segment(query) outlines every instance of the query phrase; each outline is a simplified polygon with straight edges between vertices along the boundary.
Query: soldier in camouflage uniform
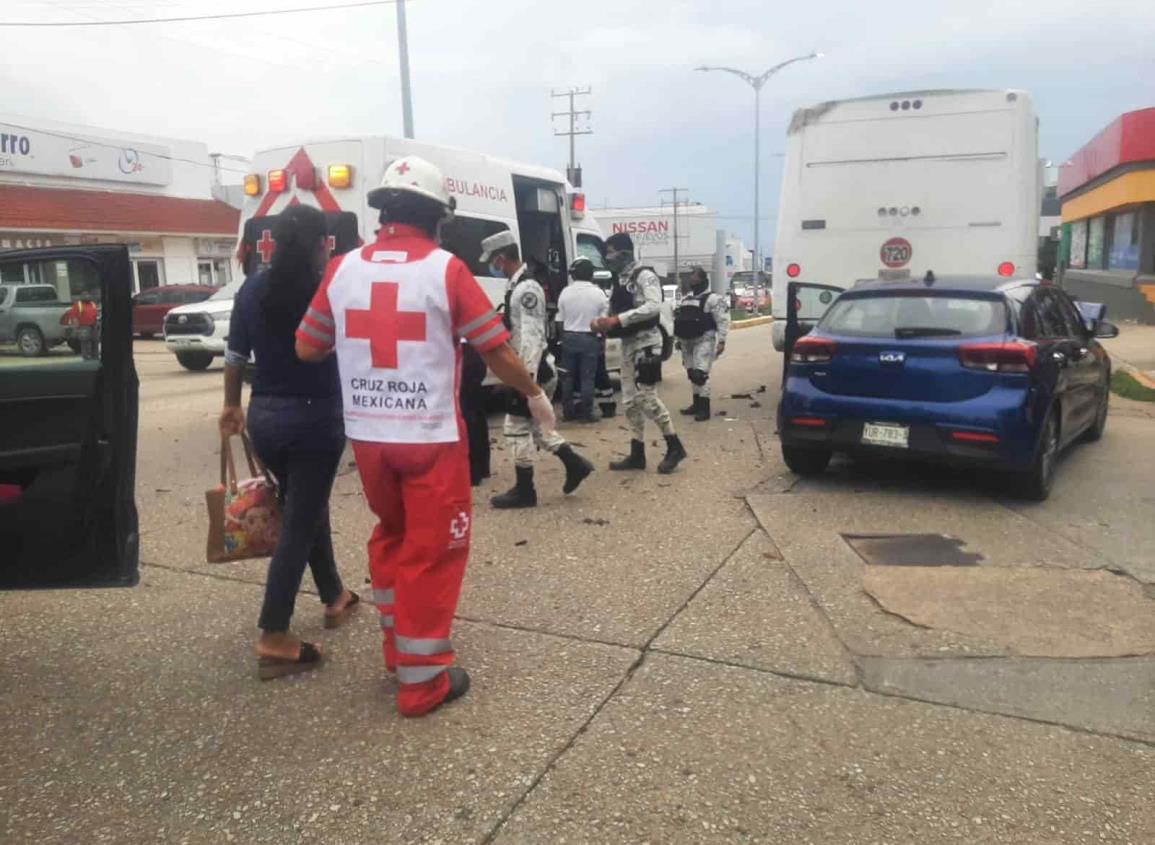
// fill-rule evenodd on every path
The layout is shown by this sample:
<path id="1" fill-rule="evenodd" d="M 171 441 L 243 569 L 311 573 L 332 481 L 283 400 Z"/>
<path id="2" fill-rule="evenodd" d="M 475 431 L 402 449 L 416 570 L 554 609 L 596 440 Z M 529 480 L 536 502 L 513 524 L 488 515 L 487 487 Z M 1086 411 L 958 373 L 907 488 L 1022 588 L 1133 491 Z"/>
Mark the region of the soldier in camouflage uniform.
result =
<path id="1" fill-rule="evenodd" d="M 674 329 L 681 345 L 683 363 L 692 386 L 693 401 L 690 406 L 681 410 L 681 414 L 694 417 L 694 421 L 709 421 L 711 414 L 709 375 L 714 361 L 723 354 L 730 325 L 730 313 L 727 298 L 710 291 L 708 276 L 703 268 L 695 267 L 691 274 L 689 291 L 679 306 L 675 315 Z"/>
<path id="2" fill-rule="evenodd" d="M 661 380 L 662 336 L 659 328 L 662 293 L 660 280 L 651 268 L 637 265 L 632 239 L 627 233 L 616 233 L 606 240 L 606 263 L 618 275 L 611 296 L 611 316 L 597 319 L 590 326 L 595 330 L 622 339 L 622 382 L 623 404 L 632 434 L 630 455 L 623 460 L 611 463 L 610 470 L 637 470 L 646 468 L 644 441 L 645 420 L 649 419 L 658 425 L 667 443 L 667 452 L 657 469 L 661 474 L 671 473 L 687 454 L 675 431 L 669 411 L 658 396 L 657 385 Z"/>
<path id="3" fill-rule="evenodd" d="M 512 336 L 510 343 L 530 373 L 536 373 L 538 382 L 551 397 L 557 384 L 557 376 L 547 354 L 545 293 L 539 282 L 529 275 L 513 233 L 506 229 L 483 240 L 481 260 L 489 263 L 491 273 L 508 278 L 504 309 L 504 320 Z M 514 393 L 508 401 L 503 433 L 514 459 L 516 483 L 510 490 L 491 499 L 491 506 L 502 509 L 534 507 L 538 503 L 534 482 L 534 455 L 538 449 L 544 449 L 559 457 L 566 469 L 563 493 L 570 494 L 593 470 L 593 464 L 574 451 L 557 431 L 544 431 L 533 421 L 523 396 Z"/>

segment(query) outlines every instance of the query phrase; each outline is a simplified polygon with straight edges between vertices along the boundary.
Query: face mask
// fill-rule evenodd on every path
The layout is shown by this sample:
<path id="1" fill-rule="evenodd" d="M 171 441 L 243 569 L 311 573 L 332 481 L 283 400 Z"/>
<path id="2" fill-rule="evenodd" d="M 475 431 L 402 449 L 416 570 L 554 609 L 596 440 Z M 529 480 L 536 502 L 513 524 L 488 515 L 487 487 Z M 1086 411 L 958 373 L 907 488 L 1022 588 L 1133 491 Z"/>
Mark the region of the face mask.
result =
<path id="1" fill-rule="evenodd" d="M 496 263 L 492 262 L 487 266 L 489 267 L 490 275 L 494 277 L 503 278 L 505 277 L 505 275 Z"/>
<path id="2" fill-rule="evenodd" d="M 620 273 L 633 262 L 633 254 L 629 251 L 618 251 L 611 257 L 607 256 L 606 261 L 607 266 L 615 272 Z"/>

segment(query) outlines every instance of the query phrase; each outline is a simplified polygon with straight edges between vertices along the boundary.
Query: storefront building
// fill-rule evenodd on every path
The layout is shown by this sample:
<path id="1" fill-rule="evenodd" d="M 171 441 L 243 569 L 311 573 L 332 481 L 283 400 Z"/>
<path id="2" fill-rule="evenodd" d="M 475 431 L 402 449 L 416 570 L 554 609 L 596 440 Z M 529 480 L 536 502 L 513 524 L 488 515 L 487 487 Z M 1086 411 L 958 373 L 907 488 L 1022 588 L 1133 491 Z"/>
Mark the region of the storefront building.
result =
<path id="1" fill-rule="evenodd" d="M 1113 318 L 1155 323 L 1155 107 L 1123 114 L 1071 157 L 1060 170 L 1059 195 L 1062 205 L 1062 237 L 1060 256 L 1062 286 L 1083 299 L 1106 303 Z"/>
<path id="2" fill-rule="evenodd" d="M 204 144 L 173 139 L 144 137 L 85 127 L 0 119 L 0 249 L 95 243 L 127 243 L 132 260 L 135 292 L 167 284 L 225 285 L 233 280 L 232 256 L 235 249 L 239 210 L 216 197 L 224 196 L 220 168 Z M 47 280 L 3 277 L 5 284 Z M 235 168 L 238 182 L 244 168 L 229 164 L 229 175 Z"/>

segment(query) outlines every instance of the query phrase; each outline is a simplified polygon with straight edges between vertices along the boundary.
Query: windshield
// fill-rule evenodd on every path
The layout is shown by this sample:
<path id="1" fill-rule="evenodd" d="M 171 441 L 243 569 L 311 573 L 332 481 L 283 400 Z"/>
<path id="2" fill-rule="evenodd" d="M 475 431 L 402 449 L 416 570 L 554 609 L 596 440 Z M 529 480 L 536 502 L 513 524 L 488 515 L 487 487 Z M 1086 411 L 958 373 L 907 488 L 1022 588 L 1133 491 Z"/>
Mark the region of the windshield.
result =
<path id="1" fill-rule="evenodd" d="M 891 338 L 936 337 L 978 337 L 1005 333 L 1007 322 L 1006 305 L 1000 300 L 943 296 L 880 295 L 869 297 L 843 298 L 834 304 L 818 325 L 822 330 L 831 334 L 854 337 Z"/>
<path id="2" fill-rule="evenodd" d="M 218 301 L 231 300 L 235 298 L 243 282 L 235 282 L 218 290 L 209 297 L 207 301 Z"/>

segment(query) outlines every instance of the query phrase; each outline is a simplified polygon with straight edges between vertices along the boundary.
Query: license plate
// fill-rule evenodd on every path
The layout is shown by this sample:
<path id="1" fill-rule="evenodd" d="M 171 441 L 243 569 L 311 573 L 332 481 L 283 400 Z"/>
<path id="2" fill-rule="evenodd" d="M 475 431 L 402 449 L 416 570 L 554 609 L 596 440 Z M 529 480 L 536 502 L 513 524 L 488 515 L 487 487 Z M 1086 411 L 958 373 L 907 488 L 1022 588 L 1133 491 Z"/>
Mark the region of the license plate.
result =
<path id="1" fill-rule="evenodd" d="M 873 445 L 902 448 L 909 448 L 909 426 L 885 423 L 864 423 L 861 442 Z"/>

